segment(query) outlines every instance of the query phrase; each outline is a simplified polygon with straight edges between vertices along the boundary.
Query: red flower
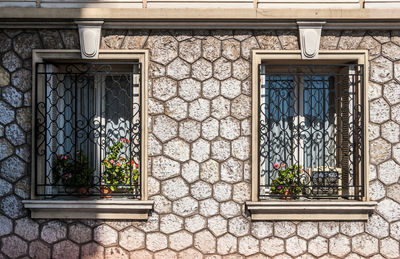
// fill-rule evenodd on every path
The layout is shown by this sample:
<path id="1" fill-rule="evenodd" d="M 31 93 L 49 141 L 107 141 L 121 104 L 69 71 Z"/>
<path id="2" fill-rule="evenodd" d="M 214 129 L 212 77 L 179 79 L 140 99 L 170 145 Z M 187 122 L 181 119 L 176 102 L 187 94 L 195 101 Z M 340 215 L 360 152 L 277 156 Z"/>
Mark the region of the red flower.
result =
<path id="1" fill-rule="evenodd" d="M 124 138 L 120 140 L 121 142 L 126 143 L 130 143 L 130 141 L 131 140 Z"/>
<path id="2" fill-rule="evenodd" d="M 136 169 L 139 168 L 139 164 L 135 163 L 134 160 L 131 160 L 130 162 L 132 166 L 134 166 Z"/>
<path id="3" fill-rule="evenodd" d="M 117 163 L 117 166 L 120 167 L 121 165 L 121 163 Z"/>
<path id="4" fill-rule="evenodd" d="M 276 169 L 280 167 L 280 165 L 276 163 L 274 164 L 274 168 L 276 168 Z"/>

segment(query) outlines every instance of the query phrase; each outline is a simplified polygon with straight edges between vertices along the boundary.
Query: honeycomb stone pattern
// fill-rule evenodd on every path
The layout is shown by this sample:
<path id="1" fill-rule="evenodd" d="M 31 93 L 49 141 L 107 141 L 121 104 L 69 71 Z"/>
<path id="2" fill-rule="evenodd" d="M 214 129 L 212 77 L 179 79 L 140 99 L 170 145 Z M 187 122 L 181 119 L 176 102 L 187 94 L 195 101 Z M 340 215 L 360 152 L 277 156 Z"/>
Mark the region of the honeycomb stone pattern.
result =
<path id="1" fill-rule="evenodd" d="M 250 49 L 298 49 L 297 31 L 284 30 L 250 31 L 237 30 L 189 31 L 107 30 L 103 32 L 101 48 L 150 49 L 149 78 L 149 150 L 149 197 L 156 202 L 148 221 L 108 220 L 32 220 L 20 201 L 30 197 L 30 174 L 31 58 L 32 48 L 79 48 L 77 30 L 2 30 L 0 36 L 0 258 L 62 258 L 67 253 L 70 258 L 126 258 L 137 259 L 202 258 L 206 259 L 235 258 L 312 258 L 316 257 L 335 258 L 399 258 L 400 226 L 400 57 L 400 31 L 336 31 L 322 30 L 321 49 L 368 49 L 370 56 L 369 78 L 370 126 L 370 190 L 372 199 L 378 202 L 377 209 L 367 222 L 305 221 L 251 222 L 243 204 L 250 199 L 251 185 L 251 127 L 251 73 Z"/>

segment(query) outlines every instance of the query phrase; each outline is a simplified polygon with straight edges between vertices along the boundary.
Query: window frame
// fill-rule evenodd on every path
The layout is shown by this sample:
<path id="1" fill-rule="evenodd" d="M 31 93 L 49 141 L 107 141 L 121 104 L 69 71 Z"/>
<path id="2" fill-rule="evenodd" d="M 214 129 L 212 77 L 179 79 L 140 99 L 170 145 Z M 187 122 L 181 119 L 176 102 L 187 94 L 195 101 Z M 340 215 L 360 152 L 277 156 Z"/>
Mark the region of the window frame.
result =
<path id="1" fill-rule="evenodd" d="M 294 200 L 290 201 L 284 200 L 261 200 L 258 195 L 259 191 L 259 135 L 258 131 L 259 119 L 259 65 L 265 62 L 272 61 L 275 63 L 286 63 L 289 61 L 302 61 L 300 50 L 252 50 L 252 149 L 251 153 L 252 157 L 252 171 L 251 176 L 252 182 L 251 201 L 246 202 L 246 206 L 250 213 L 253 220 L 308 220 L 312 219 L 325 220 L 364 220 L 368 219 L 368 215 L 374 210 L 375 202 L 370 201 L 369 192 L 369 182 L 368 178 L 369 172 L 369 155 L 363 156 L 364 168 L 364 179 L 365 193 L 362 200 L 322 200 L 304 201 Z M 363 127 L 364 141 L 364 154 L 369 154 L 368 137 L 368 120 L 369 116 L 368 95 L 368 68 L 367 64 L 368 60 L 368 52 L 365 50 L 324 50 L 319 52 L 318 58 L 310 61 L 316 63 L 327 64 L 335 62 L 354 62 L 357 64 L 364 65 L 364 99 L 362 100 L 364 104 L 364 123 Z"/>
<path id="2" fill-rule="evenodd" d="M 129 199 L 120 199 L 84 200 L 78 198 L 65 200 L 45 200 L 44 197 L 35 195 L 35 190 L 36 150 L 33 144 L 31 152 L 32 157 L 31 170 L 31 199 L 23 201 L 25 208 L 31 209 L 32 213 L 32 218 L 77 218 L 110 219 L 144 219 L 148 218 L 149 211 L 153 208 L 153 201 L 148 201 L 148 156 L 147 152 L 148 134 L 147 126 L 148 120 L 148 79 L 149 50 L 99 50 L 99 60 L 137 61 L 141 63 L 141 87 L 140 91 L 141 99 L 141 114 L 142 118 L 141 127 L 141 164 L 141 194 L 139 200 Z M 32 143 L 36 143 L 35 142 L 36 95 L 36 63 L 42 63 L 48 61 L 66 61 L 70 60 L 85 61 L 91 61 L 82 59 L 80 50 L 44 50 L 38 49 L 32 51 Z M 80 211 L 77 209 L 84 209 Z"/>

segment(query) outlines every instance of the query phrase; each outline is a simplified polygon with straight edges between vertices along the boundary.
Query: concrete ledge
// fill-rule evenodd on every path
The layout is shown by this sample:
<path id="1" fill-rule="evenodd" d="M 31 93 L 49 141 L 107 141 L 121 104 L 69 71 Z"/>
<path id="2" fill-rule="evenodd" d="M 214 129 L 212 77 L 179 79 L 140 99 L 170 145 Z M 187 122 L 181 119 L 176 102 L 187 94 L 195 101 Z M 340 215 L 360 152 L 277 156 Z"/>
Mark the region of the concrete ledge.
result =
<path id="1" fill-rule="evenodd" d="M 60 29 L 76 29 L 75 20 L 104 20 L 103 29 L 231 29 L 299 29 L 295 20 L 306 20 L 325 21 L 324 30 L 394 30 L 400 28 L 400 20 L 399 9 L 360 9 L 356 11 L 349 9 L 286 9 L 224 8 L 0 8 L 0 29 L 12 29 L 16 28 L 23 29 L 43 28 Z"/>
<path id="2" fill-rule="evenodd" d="M 252 220 L 330 220 L 367 220 L 369 216 L 374 210 L 376 202 L 354 201 L 325 200 L 327 201 L 270 201 L 246 202 L 246 208 L 251 214 Z"/>
<path id="3" fill-rule="evenodd" d="M 359 9 L 356 11 L 353 9 L 321 9 L 311 8 L 307 9 L 289 8 L 274 9 L 236 8 L 0 8 L 0 19 L 54 19 L 58 20 L 63 19 L 100 19 L 127 20 L 125 19 L 144 20 L 199 20 L 210 19 L 214 21 L 223 20 L 274 20 L 320 19 L 324 20 L 334 19 L 345 20 L 400 20 L 399 9 L 394 8 L 378 9 Z"/>
<path id="4" fill-rule="evenodd" d="M 48 218 L 81 219 L 135 219 L 144 220 L 148 218 L 148 214 L 153 208 L 154 201 L 146 201 L 122 199 L 87 200 L 75 199 L 77 200 L 23 200 L 24 207 L 31 210 L 31 218 Z"/>

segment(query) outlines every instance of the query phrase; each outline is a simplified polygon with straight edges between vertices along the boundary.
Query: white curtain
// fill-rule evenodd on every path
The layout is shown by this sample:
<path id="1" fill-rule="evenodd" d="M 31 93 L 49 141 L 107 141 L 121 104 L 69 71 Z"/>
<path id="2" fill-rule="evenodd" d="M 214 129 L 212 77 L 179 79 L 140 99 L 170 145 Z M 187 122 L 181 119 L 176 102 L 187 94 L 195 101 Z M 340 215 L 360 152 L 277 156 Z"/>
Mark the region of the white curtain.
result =
<path id="1" fill-rule="evenodd" d="M 296 164 L 303 167 L 305 169 L 323 166 L 332 167 L 336 166 L 335 127 L 335 100 L 334 83 L 332 79 L 326 76 L 267 76 L 265 80 L 265 91 L 261 105 L 264 109 L 266 125 L 265 131 L 266 135 L 265 153 L 268 157 L 264 164 L 266 172 L 272 172 L 274 164 L 286 164 L 289 166 Z M 267 176 L 266 182 L 270 181 Z"/>

